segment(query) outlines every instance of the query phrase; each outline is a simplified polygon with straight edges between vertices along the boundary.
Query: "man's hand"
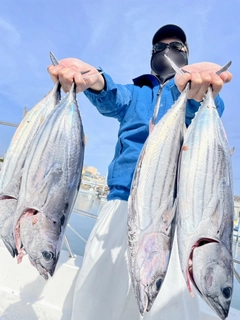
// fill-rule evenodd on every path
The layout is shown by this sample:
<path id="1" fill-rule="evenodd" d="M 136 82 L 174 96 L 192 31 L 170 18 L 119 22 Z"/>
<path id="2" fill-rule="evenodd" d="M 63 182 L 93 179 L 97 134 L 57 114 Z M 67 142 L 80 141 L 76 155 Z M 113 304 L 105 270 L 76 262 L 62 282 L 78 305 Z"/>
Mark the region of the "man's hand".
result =
<path id="1" fill-rule="evenodd" d="M 191 74 L 185 73 L 182 75 L 175 74 L 175 82 L 180 92 L 182 92 L 185 87 L 187 82 L 191 80 L 191 84 L 188 96 L 188 99 L 193 99 L 197 101 L 202 101 L 203 98 L 209 86 L 212 85 L 214 98 L 221 90 L 224 84 L 230 82 L 232 78 L 232 74 L 228 71 L 223 71 L 219 76 L 215 73 L 223 67 L 213 63 L 206 62 L 198 63 L 181 67 L 187 71 Z"/>
<path id="2" fill-rule="evenodd" d="M 48 71 L 50 74 L 50 76 L 54 83 L 59 80 L 64 91 L 67 92 L 69 91 L 74 80 L 76 86 L 76 92 L 82 92 L 87 89 L 90 88 L 97 91 L 101 91 L 104 87 L 105 84 L 103 76 L 97 71 L 97 69 L 86 63 L 80 60 L 73 58 L 68 58 L 59 61 L 59 65 L 55 66 L 52 65 L 48 67 Z M 87 70 L 91 70 L 87 73 L 82 75 L 81 72 L 89 71 Z"/>

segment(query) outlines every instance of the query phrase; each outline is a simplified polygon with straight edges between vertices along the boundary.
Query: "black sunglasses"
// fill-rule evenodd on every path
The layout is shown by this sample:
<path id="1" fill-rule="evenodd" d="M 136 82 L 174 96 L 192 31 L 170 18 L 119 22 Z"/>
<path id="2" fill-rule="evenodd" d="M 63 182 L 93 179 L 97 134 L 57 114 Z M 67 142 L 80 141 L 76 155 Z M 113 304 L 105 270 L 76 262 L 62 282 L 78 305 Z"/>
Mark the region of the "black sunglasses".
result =
<path id="1" fill-rule="evenodd" d="M 164 51 L 167 48 L 173 49 L 179 51 L 187 52 L 187 48 L 183 43 L 175 41 L 176 42 L 166 43 L 160 42 L 153 45 L 152 53 Z"/>

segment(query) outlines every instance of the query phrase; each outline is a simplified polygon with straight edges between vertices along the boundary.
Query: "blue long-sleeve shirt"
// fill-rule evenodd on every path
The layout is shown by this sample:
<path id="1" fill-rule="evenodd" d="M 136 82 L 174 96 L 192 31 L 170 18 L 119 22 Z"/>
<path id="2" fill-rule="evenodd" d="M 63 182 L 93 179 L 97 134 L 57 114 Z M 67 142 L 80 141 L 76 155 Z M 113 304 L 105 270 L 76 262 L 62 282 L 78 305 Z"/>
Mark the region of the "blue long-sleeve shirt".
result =
<path id="1" fill-rule="evenodd" d="M 110 76 L 104 73 L 105 83 L 105 89 L 98 93 L 90 89 L 84 92 L 92 104 L 96 106 L 99 112 L 105 116 L 117 118 L 120 124 L 114 158 L 110 164 L 108 170 L 108 184 L 110 191 L 108 196 L 108 200 L 118 199 L 123 200 L 128 200 L 133 175 L 138 158 L 144 143 L 149 133 L 149 122 L 153 114 L 160 85 L 159 80 L 154 76 L 150 74 L 143 75 L 133 80 L 133 84 L 122 85 L 114 83 Z M 179 97 L 180 93 L 175 84 L 173 78 L 162 88 L 162 93 L 159 112 L 157 119 L 158 122 Z M 187 100 L 185 121 L 187 126 L 189 125 L 200 105 L 196 100 Z M 219 115 L 222 115 L 224 108 L 224 104 L 219 95 L 215 99 L 215 101 Z"/>

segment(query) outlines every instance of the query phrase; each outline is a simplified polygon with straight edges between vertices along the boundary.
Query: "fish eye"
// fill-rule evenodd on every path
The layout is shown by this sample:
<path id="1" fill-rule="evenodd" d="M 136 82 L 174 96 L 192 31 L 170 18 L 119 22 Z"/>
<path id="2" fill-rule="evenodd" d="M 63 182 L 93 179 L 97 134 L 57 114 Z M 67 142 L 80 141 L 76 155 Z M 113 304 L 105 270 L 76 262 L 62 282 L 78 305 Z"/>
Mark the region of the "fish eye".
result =
<path id="1" fill-rule="evenodd" d="M 158 279 L 155 284 L 156 284 L 156 288 L 158 292 L 159 291 L 162 284 L 162 280 L 160 279 Z"/>
<path id="2" fill-rule="evenodd" d="M 43 251 L 42 254 L 43 258 L 47 261 L 49 261 L 53 259 L 54 255 L 51 251 Z"/>
<path id="3" fill-rule="evenodd" d="M 232 293 L 232 288 L 230 287 L 224 287 L 226 288 L 222 288 L 221 290 L 224 297 L 224 298 L 229 299 L 231 297 Z"/>

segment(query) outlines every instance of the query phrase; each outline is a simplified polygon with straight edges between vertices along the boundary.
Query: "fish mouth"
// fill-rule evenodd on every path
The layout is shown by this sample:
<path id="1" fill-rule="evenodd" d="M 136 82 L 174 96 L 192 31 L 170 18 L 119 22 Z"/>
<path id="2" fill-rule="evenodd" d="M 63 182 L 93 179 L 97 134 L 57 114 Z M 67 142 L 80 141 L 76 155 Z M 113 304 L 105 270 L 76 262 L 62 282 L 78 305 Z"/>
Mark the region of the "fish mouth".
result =
<path id="1" fill-rule="evenodd" d="M 159 287 L 159 289 L 153 294 L 151 291 L 151 286 L 140 283 L 138 284 L 139 290 L 137 291 L 138 293 L 137 301 L 139 306 L 139 310 L 141 315 L 144 316 L 145 313 L 150 311 L 152 307 L 154 302 L 156 299 L 160 289 L 161 284 L 162 286 L 163 280 L 164 279 L 159 279 L 158 283 Z"/>
<path id="2" fill-rule="evenodd" d="M 49 274 L 52 277 L 54 274 L 57 264 L 59 258 L 60 252 L 59 253 L 55 259 L 54 258 L 54 262 L 51 268 L 47 269 L 41 264 L 40 259 L 34 259 L 30 256 L 29 255 L 29 259 L 32 264 L 38 271 L 41 276 L 46 280 L 50 279 L 49 278 Z"/>
<path id="3" fill-rule="evenodd" d="M 216 305 L 217 304 L 213 302 L 215 302 L 213 298 L 212 300 L 211 297 L 207 297 L 212 301 L 212 304 L 211 304 L 205 300 L 214 311 L 216 312 L 220 319 L 225 320 L 228 316 L 229 310 L 225 310 L 221 305 L 221 304 Z M 217 307 L 216 309 L 214 308 L 213 307 L 214 304 L 216 308 Z"/>
<path id="4" fill-rule="evenodd" d="M 212 243 L 218 243 L 220 242 L 214 239 L 208 238 L 200 238 L 192 247 L 188 262 L 188 269 L 187 271 L 189 278 L 194 285 L 196 289 L 197 289 L 201 296 L 202 296 L 202 294 L 196 283 L 194 279 L 192 266 L 193 264 L 193 255 L 194 249 L 207 244 Z"/>
<path id="5" fill-rule="evenodd" d="M 142 285 L 144 284 L 139 283 L 138 286 L 139 286 L 139 290 L 138 293 L 139 297 L 137 297 L 137 301 L 139 306 L 139 310 L 141 315 L 143 317 L 147 310 L 148 312 L 149 305 L 149 301 L 148 292 L 146 290 L 146 286 Z"/>
<path id="6" fill-rule="evenodd" d="M 46 280 L 48 280 L 49 276 L 48 278 L 48 272 L 41 264 L 38 260 L 39 259 L 34 259 L 29 256 L 29 259 L 31 263 L 38 271 L 41 276 Z"/>

